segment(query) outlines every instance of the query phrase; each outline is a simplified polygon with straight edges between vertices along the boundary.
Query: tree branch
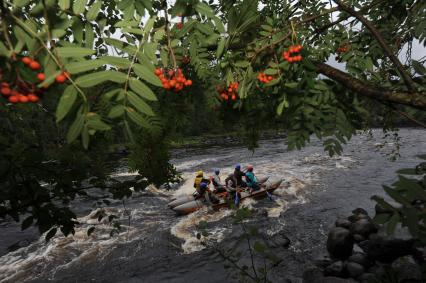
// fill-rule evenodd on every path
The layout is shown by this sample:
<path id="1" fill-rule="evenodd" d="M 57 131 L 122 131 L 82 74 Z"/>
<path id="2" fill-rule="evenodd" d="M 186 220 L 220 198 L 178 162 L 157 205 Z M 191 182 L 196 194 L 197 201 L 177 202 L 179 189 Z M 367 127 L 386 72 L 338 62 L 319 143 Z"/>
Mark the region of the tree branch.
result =
<path id="1" fill-rule="evenodd" d="M 383 49 L 398 70 L 404 81 L 407 87 L 410 92 L 414 92 L 416 89 L 415 84 L 410 76 L 405 72 L 404 67 L 397 57 L 386 43 L 378 29 L 367 19 L 361 14 L 350 7 L 345 5 L 342 1 L 338 0 L 334 0 L 339 6 L 341 10 L 353 16 L 363 23 L 365 27 L 369 30 L 376 39 L 379 44 Z"/>
<path id="2" fill-rule="evenodd" d="M 379 88 L 369 85 L 365 82 L 358 79 L 350 75 L 331 66 L 324 63 L 315 63 L 316 69 L 317 67 L 317 72 L 322 74 L 340 83 L 346 87 L 350 90 L 355 92 L 361 95 L 369 97 L 376 100 L 392 102 L 393 103 L 405 105 L 417 108 L 422 110 L 426 110 L 426 92 L 416 92 L 412 93 L 404 91 L 379 89 Z"/>

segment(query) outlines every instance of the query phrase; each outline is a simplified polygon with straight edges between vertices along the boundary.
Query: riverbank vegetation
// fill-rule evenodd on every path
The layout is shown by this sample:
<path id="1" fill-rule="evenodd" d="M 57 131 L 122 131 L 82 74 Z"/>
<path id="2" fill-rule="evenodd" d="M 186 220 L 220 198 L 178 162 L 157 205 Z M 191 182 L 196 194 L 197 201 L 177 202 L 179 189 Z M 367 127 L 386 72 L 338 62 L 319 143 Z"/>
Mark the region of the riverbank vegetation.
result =
<path id="1" fill-rule="evenodd" d="M 256 148 L 261 132 L 272 129 L 284 132 L 290 149 L 300 149 L 308 143 L 313 135 L 322 140 L 325 151 L 331 155 L 342 153 L 343 145 L 359 130 L 367 130 L 374 126 L 392 129 L 401 121 L 409 121 L 413 125 L 425 127 L 426 94 L 426 58 L 414 50 L 424 50 L 426 35 L 426 2 L 413 0 L 384 1 L 380 0 L 340 1 L 219 1 L 177 0 L 171 6 L 167 1 L 29 0 L 1 0 L 0 5 L 1 12 L 0 57 L 0 218 L 10 217 L 21 223 L 23 229 L 35 224 L 50 239 L 59 230 L 65 235 L 72 234 L 77 221 L 70 204 L 76 197 L 88 195 L 93 187 L 104 189 L 117 199 L 132 195 L 132 189 L 142 190 L 150 183 L 158 184 L 180 180 L 177 171 L 169 161 L 169 148 L 187 137 L 209 134 L 238 133 L 250 149 Z M 140 173 L 136 180 L 123 182 L 111 177 L 114 168 L 109 161 L 119 145 L 131 149 L 129 168 Z"/>

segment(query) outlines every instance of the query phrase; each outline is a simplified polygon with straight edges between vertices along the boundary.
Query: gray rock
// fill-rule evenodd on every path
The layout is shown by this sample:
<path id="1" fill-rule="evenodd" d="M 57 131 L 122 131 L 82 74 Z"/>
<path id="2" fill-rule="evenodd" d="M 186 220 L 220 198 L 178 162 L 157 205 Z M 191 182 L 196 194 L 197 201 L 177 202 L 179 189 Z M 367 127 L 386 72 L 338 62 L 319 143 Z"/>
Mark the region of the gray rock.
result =
<path id="1" fill-rule="evenodd" d="M 360 219 L 351 225 L 350 229 L 351 233 L 361 235 L 366 238 L 371 234 L 377 232 L 377 228 L 376 226 L 371 220 L 367 219 Z"/>
<path id="2" fill-rule="evenodd" d="M 378 238 L 373 240 L 367 240 L 363 242 L 359 243 L 359 245 L 364 251 L 372 260 L 376 260 L 385 263 L 390 263 L 402 256 L 411 255 L 420 257 L 419 251 L 414 246 L 415 240 L 389 239 Z"/>
<path id="3" fill-rule="evenodd" d="M 306 283 L 316 283 L 324 277 L 322 270 L 316 267 L 312 267 L 307 269 L 303 272 L 303 282 Z"/>
<path id="4" fill-rule="evenodd" d="M 378 264 L 376 264 L 369 268 L 367 273 L 369 273 L 373 274 L 377 277 L 381 277 L 385 275 L 386 273 L 386 271 L 382 265 Z"/>
<path id="5" fill-rule="evenodd" d="M 354 234 L 353 237 L 355 242 L 357 243 L 365 241 L 366 239 L 365 237 L 359 234 Z"/>
<path id="6" fill-rule="evenodd" d="M 360 247 L 358 244 L 355 244 L 353 248 L 353 252 L 356 253 L 363 253 L 364 255 L 364 252 Z"/>
<path id="7" fill-rule="evenodd" d="M 291 242 L 289 238 L 285 235 L 281 233 L 274 235 L 273 237 L 268 240 L 268 245 L 271 247 L 282 247 L 287 248 L 289 247 Z"/>
<path id="8" fill-rule="evenodd" d="M 365 209 L 361 208 L 357 208 L 351 212 L 356 215 L 360 215 L 361 214 L 369 216 L 368 215 L 368 213 Z"/>
<path id="9" fill-rule="evenodd" d="M 324 269 L 328 266 L 334 262 L 327 256 L 325 256 L 315 259 L 314 262 L 315 266 L 320 267 L 318 268 Z"/>
<path id="10" fill-rule="evenodd" d="M 365 271 L 363 266 L 357 263 L 353 262 L 348 262 L 346 266 L 346 269 L 350 277 L 357 278 L 365 272 L 363 271 Z"/>
<path id="11" fill-rule="evenodd" d="M 327 276 L 334 276 L 338 277 L 343 276 L 344 270 L 344 264 L 342 261 L 338 261 L 336 262 L 335 262 L 325 268 L 324 273 Z"/>
<path id="12" fill-rule="evenodd" d="M 320 280 L 315 282 L 318 283 L 355 283 L 357 282 L 352 279 L 345 279 L 337 277 L 324 277 Z"/>
<path id="13" fill-rule="evenodd" d="M 423 282 L 422 279 L 422 274 L 420 266 L 415 261 L 412 256 L 405 256 L 397 259 L 391 265 L 393 269 L 394 269 L 398 276 L 398 282 L 408 282 L 412 283 L 417 282 Z"/>
<path id="14" fill-rule="evenodd" d="M 373 273 L 365 273 L 361 275 L 358 279 L 361 283 L 367 283 L 372 282 L 370 281 L 376 277 Z"/>
<path id="15" fill-rule="evenodd" d="M 332 258 L 341 259 L 345 259 L 349 257 L 352 253 L 353 246 L 354 242 L 353 238 L 349 230 L 340 227 L 336 227 L 331 229 L 328 235 L 327 244 L 327 249 L 331 257 Z"/>
<path id="16" fill-rule="evenodd" d="M 372 264 L 372 263 L 364 253 L 354 252 L 348 259 L 349 262 L 353 262 L 361 265 L 366 268 L 370 267 Z"/>
<path id="17" fill-rule="evenodd" d="M 341 227 L 346 229 L 350 229 L 351 223 L 350 221 L 344 218 L 338 218 L 335 222 L 335 226 L 337 227 Z"/>

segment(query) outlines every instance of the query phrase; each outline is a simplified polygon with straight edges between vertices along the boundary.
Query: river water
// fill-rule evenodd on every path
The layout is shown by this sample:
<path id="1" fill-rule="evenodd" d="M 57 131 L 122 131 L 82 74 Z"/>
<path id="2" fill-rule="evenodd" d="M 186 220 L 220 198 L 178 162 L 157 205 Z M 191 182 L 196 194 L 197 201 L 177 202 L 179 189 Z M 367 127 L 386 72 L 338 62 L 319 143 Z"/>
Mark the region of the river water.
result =
<path id="1" fill-rule="evenodd" d="M 168 190 L 151 187 L 124 202 L 114 200 L 105 210 L 120 216 L 122 230 L 118 235 L 110 236 L 112 228 L 106 219 L 100 222 L 90 212 L 90 202 L 84 199 L 77 203 L 81 224 L 73 237 L 55 236 L 48 244 L 31 229 L 21 232 L 14 223 L 0 222 L 0 282 L 231 282 L 237 282 L 235 268 L 225 268 L 223 258 L 211 248 L 205 248 L 197 238 L 196 225 L 202 220 L 208 223 L 209 238 L 221 248 L 229 251 L 233 248 L 244 251 L 241 262 L 247 263 L 248 258 L 246 243 L 237 239 L 241 232 L 240 226 L 232 224 L 231 210 L 225 209 L 218 211 L 200 210 L 190 215 L 178 217 L 165 206 L 172 197 L 191 192 L 194 172 L 200 169 L 210 173 L 214 168 L 220 168 L 223 176 L 231 172 L 234 163 L 253 164 L 257 176 L 270 176 L 269 183 L 282 178 L 287 182 L 274 193 L 274 199 L 248 200 L 241 204 L 254 210 L 253 217 L 245 224 L 258 226 L 264 240 L 286 235 L 292 242 L 288 248 L 273 246 L 273 253 L 283 260 L 269 271 L 269 279 L 274 282 L 282 282 L 286 279 L 300 283 L 304 268 L 310 265 L 315 258 L 325 253 L 326 234 L 337 216 L 347 216 L 355 207 L 363 207 L 372 213 L 374 204 L 369 198 L 374 194 L 384 195 L 380 185 L 392 183 L 395 179 L 395 170 L 416 165 L 419 160 L 415 156 L 426 152 L 426 131 L 417 129 L 400 129 L 399 134 L 402 146 L 400 150 L 401 157 L 394 162 L 389 161 L 389 155 L 396 146 L 392 141 L 384 142 L 382 130 L 373 130 L 371 135 L 361 134 L 353 138 L 345 147 L 342 155 L 330 158 L 323 150 L 320 142 L 315 140 L 308 146 L 299 151 L 288 151 L 282 139 L 264 140 L 254 153 L 238 146 L 229 147 L 221 146 L 193 149 L 182 149 L 174 151 L 172 161 L 183 174 L 184 182 L 175 190 Z M 133 176 L 121 167 L 116 175 L 125 178 Z M 97 228 L 91 236 L 87 236 L 86 231 L 92 224 Z"/>

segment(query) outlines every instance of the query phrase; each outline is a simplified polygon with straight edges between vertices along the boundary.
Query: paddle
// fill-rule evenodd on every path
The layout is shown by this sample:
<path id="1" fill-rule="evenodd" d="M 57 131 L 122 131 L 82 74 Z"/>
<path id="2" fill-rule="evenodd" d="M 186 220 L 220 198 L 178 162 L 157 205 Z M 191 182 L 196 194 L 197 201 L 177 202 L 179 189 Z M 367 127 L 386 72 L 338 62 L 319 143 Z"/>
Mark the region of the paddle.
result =
<path id="1" fill-rule="evenodd" d="M 239 190 L 237 189 L 236 188 L 236 193 L 234 202 L 236 206 L 239 206 L 240 202 L 239 194 Z"/>

